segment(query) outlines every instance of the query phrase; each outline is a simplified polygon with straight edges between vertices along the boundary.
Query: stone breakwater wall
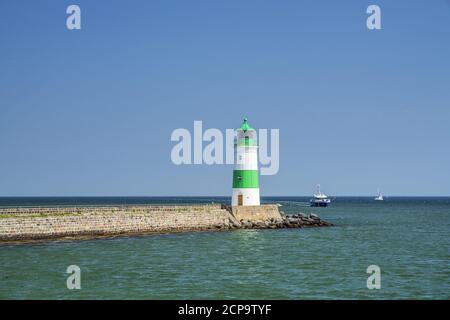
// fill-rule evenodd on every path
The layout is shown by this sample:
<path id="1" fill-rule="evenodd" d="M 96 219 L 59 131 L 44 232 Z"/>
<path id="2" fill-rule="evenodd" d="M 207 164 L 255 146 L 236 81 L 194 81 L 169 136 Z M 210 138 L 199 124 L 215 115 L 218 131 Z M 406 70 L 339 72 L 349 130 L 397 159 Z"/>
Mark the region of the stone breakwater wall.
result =
<path id="1" fill-rule="evenodd" d="M 219 205 L 201 205 L 171 206 L 131 206 L 109 207 L 69 207 L 47 208 L 0 208 L 0 240 L 21 240 L 58 238 L 76 236 L 92 236 L 111 235 L 131 233 L 162 232 L 171 232 L 210 229 L 228 225 L 230 220 L 230 214 Z"/>
<path id="2" fill-rule="evenodd" d="M 210 205 L 164 205 L 130 206 L 86 207 L 12 208 L 0 208 L 0 241 L 14 241 L 65 238 L 86 236 L 90 237 L 126 234 L 134 234 L 212 230 L 226 230 L 248 228 L 276 228 L 330 225 L 316 217 L 305 217 L 285 216 L 279 213 L 277 205 L 266 205 L 251 207 L 233 207 L 214 204 Z"/>

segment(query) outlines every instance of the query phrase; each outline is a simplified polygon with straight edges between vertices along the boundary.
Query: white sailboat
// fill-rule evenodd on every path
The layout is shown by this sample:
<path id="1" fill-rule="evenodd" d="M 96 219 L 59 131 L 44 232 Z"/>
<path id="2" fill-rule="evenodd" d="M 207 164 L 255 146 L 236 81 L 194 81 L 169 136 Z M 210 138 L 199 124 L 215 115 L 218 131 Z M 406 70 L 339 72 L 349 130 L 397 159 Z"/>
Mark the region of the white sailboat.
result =
<path id="1" fill-rule="evenodd" d="M 373 200 L 378 201 L 382 201 L 384 200 L 383 196 L 378 188 L 378 196 L 374 198 L 376 199 Z"/>

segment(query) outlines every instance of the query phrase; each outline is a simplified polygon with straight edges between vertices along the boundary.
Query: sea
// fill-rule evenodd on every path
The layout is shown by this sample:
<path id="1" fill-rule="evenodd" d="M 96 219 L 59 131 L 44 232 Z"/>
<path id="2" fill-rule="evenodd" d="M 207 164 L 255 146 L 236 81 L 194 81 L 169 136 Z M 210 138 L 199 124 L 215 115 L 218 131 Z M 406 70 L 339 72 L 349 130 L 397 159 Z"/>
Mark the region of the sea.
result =
<path id="1" fill-rule="evenodd" d="M 277 203 L 286 214 L 314 213 L 335 225 L 331 227 L 293 229 L 220 231 L 114 237 L 97 239 L 48 241 L 21 243 L 0 243 L 0 299 L 450 299 L 450 197 L 390 197 L 382 201 L 374 201 L 372 197 L 336 197 L 328 208 L 311 208 L 306 197 L 263 197 L 262 203 Z M 2 197 L 0 206 L 52 206 L 209 203 L 230 203 L 230 197 L 124 197 L 10 198 Z M 79 267 L 79 289 L 70 289 L 73 280 L 70 266 Z"/>

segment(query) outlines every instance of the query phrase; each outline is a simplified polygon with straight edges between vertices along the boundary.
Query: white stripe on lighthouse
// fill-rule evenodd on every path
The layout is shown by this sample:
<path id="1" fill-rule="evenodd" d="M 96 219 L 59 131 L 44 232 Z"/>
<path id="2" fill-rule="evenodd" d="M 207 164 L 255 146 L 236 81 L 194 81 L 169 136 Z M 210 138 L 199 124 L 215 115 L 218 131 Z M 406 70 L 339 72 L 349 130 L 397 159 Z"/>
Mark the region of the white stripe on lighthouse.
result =
<path id="1" fill-rule="evenodd" d="M 259 150 L 255 147 L 237 147 L 236 150 L 237 148 L 236 160 L 234 168 L 236 170 L 258 170 L 258 162 L 257 155 L 258 157 L 257 150 Z"/>
<path id="2" fill-rule="evenodd" d="M 232 202 L 232 206 L 237 206 L 238 204 L 238 197 L 241 193 L 243 196 L 243 204 L 244 206 L 253 205 L 260 205 L 260 195 L 259 188 L 233 188 Z"/>

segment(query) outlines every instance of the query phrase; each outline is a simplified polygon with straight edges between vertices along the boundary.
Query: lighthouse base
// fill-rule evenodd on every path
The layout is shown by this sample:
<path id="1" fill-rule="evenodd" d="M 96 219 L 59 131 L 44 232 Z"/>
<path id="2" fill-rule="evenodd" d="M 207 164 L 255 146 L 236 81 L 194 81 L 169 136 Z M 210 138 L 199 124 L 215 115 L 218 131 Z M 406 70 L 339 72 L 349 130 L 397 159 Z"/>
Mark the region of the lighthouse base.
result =
<path id="1" fill-rule="evenodd" d="M 260 197 L 259 188 L 233 188 L 232 201 L 232 206 L 259 206 L 260 204 Z"/>
<path id="2" fill-rule="evenodd" d="M 247 220 L 253 222 L 273 220 L 274 221 L 281 221 L 282 217 L 277 205 L 265 204 L 266 205 L 250 206 L 229 206 L 223 205 L 222 208 L 227 209 L 237 221 Z"/>

